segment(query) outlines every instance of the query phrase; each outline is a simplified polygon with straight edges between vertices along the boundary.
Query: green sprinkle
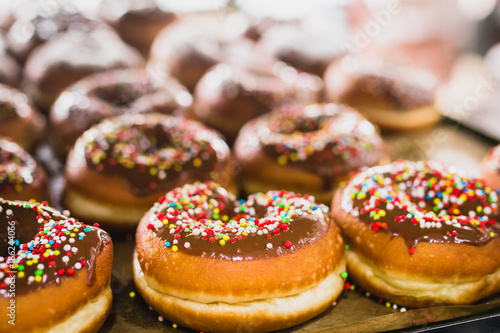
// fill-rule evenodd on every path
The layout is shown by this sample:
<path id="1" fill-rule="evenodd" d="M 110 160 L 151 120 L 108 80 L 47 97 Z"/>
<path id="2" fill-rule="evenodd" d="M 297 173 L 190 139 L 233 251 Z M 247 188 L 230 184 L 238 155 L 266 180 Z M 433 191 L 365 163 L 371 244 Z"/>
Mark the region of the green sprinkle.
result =
<path id="1" fill-rule="evenodd" d="M 43 271 L 39 269 L 37 270 L 36 270 L 34 274 L 36 275 L 34 276 L 37 276 L 42 275 Z"/>
<path id="2" fill-rule="evenodd" d="M 348 277 L 348 273 L 347 272 L 343 272 L 342 274 L 341 272 L 341 278 L 346 279 Z"/>

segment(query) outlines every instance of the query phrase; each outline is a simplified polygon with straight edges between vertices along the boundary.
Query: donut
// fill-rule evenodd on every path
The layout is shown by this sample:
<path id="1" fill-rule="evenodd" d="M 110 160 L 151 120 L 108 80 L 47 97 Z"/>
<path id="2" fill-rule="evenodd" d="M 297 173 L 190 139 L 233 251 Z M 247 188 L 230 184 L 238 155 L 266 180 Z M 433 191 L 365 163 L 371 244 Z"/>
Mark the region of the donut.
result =
<path id="1" fill-rule="evenodd" d="M 101 23 L 89 19 L 79 13 L 73 2 L 67 1 L 55 1 L 49 3 L 42 1 L 20 0 L 16 2 L 16 7 L 13 12 L 13 21 L 6 31 L 8 42 L 9 53 L 13 55 L 20 64 L 24 64 L 32 51 L 38 46 L 47 42 L 62 32 L 74 30 L 87 32 L 99 25 Z"/>
<path id="2" fill-rule="evenodd" d="M 233 172 L 234 164 L 230 158 L 229 148 L 216 132 L 196 122 L 179 117 L 150 113 L 152 114 L 129 114 L 104 120 L 87 131 L 78 139 L 68 157 L 65 170 L 66 182 L 62 201 L 65 207 L 84 221 L 99 220 L 102 224 L 112 228 L 135 228 L 144 214 L 162 194 L 175 187 L 197 180 L 216 180 L 228 186 L 233 186 Z"/>
<path id="3" fill-rule="evenodd" d="M 86 225 L 51 208 L 34 202 L 18 201 L 8 201 L 0 198 L 0 221 L 3 230 L 0 240 L 0 314 L 4 320 L 0 320 L 0 332 L 97 332 L 109 313 L 112 301 L 110 285 L 113 248 L 110 236 L 104 231 L 94 226 Z"/>
<path id="4" fill-rule="evenodd" d="M 440 120 L 440 113 L 435 104 L 435 90 L 437 81 L 433 75 L 425 70 L 401 64 L 387 62 L 377 59 L 350 55 L 343 58 L 339 61 L 332 63 L 328 68 L 324 78 L 326 94 L 330 100 L 347 104 L 358 109 L 371 121 L 384 129 L 397 130 L 408 130 L 431 126 Z"/>
<path id="5" fill-rule="evenodd" d="M 323 81 L 318 77 L 305 73 L 299 73 L 294 69 L 282 63 L 277 63 L 269 69 L 235 66 L 224 64 L 217 65 L 208 71 L 199 81 L 194 92 L 193 118 L 206 124 L 218 130 L 230 141 L 234 141 L 241 127 L 251 119 L 266 113 L 281 105 L 289 103 L 309 103 L 319 101 L 322 96 Z"/>
<path id="6" fill-rule="evenodd" d="M 29 57 L 25 65 L 26 91 L 36 105 L 47 114 L 51 105 L 64 88 L 88 75 L 110 69 L 137 67 L 143 66 L 143 61 L 140 54 L 136 50 L 122 42 L 116 34 L 108 27 L 100 27 L 87 32 L 74 30 L 62 33 L 53 39 L 35 49 Z"/>
<path id="7" fill-rule="evenodd" d="M 498 211 L 498 194 L 484 184 L 482 180 L 467 177 L 455 167 L 434 161 L 397 161 L 392 164 L 370 168 L 359 173 L 342 189 L 337 192 L 332 203 L 332 216 L 341 229 L 344 239 L 349 246 L 346 256 L 349 275 L 360 287 L 377 296 L 397 304 L 413 308 L 454 304 L 470 304 L 500 291 L 500 217 Z"/>
<path id="8" fill-rule="evenodd" d="M 330 203 L 334 189 L 354 171 L 361 167 L 377 165 L 385 158 L 382 149 L 382 141 L 372 124 L 356 111 L 346 106 L 334 104 L 311 104 L 306 106 L 297 105 L 280 108 L 248 122 L 242 129 L 234 145 L 234 153 L 242 169 L 243 187 L 247 193 L 264 192 L 273 188 L 290 190 L 299 193 L 307 193 L 314 196 L 318 202 Z"/>
<path id="9" fill-rule="evenodd" d="M 100 10 L 100 16 L 109 24 L 113 27 L 124 41 L 138 49 L 143 54 L 147 55 L 154 39 L 161 30 L 175 19 L 176 15 L 172 12 L 166 11 L 159 7 L 155 0 L 143 1 L 139 2 L 130 0 L 125 1 L 121 0 L 106 0 L 101 3 Z"/>
<path id="10" fill-rule="evenodd" d="M 28 200 L 33 199 L 40 202 L 50 202 L 50 198 L 48 184 L 48 180 L 44 169 L 34 160 L 32 156 L 16 143 L 7 138 L 0 138 L 0 197 L 9 200 Z"/>
<path id="11" fill-rule="evenodd" d="M 491 148 L 487 155 L 483 159 L 481 166 L 481 174 L 483 178 L 487 185 L 495 189 L 500 189 L 500 144 L 497 147 Z"/>
<path id="12" fill-rule="evenodd" d="M 90 75 L 78 81 L 64 90 L 55 101 L 50 112 L 50 123 L 53 130 L 52 135 L 53 141 L 58 151 L 67 153 L 74 144 L 79 136 L 86 130 L 106 117 L 117 116 L 125 113 L 150 112 L 154 111 L 169 114 L 182 114 L 191 104 L 192 98 L 189 92 L 173 78 L 168 76 L 154 75 L 143 69 L 116 69 Z"/>
<path id="13" fill-rule="evenodd" d="M 45 120 L 38 110 L 35 109 L 28 100 L 27 96 L 15 89 L 2 84 L 0 84 L 0 136 L 9 137 L 28 150 L 33 150 L 39 143 L 43 137 L 45 128 Z"/>
<path id="14" fill-rule="evenodd" d="M 224 20 L 219 15 L 198 14 L 185 16 L 164 28 L 155 39 L 151 48 L 149 64 L 153 67 L 168 72 L 176 78 L 192 92 L 195 88 L 196 84 L 203 75 L 212 67 L 220 62 L 236 61 L 245 62 L 251 55 L 251 42 L 241 39 L 241 31 L 228 29 L 224 24 Z"/>
<path id="15" fill-rule="evenodd" d="M 261 56 L 274 58 L 284 62 L 298 70 L 322 77 L 329 64 L 343 55 L 342 50 L 339 46 L 340 42 L 339 34 L 332 33 L 333 28 L 326 31 L 313 29 L 313 31 L 307 29 L 298 22 L 275 24 L 264 32 L 258 43 L 256 52 Z"/>
<path id="16" fill-rule="evenodd" d="M 199 331 L 222 332 L 250 331 L 261 332 L 287 328 L 304 322 L 318 315 L 331 306 L 343 289 L 345 272 L 343 242 L 338 229 L 328 216 L 328 208 L 324 205 L 315 203 L 313 198 L 284 191 L 273 191 L 250 195 L 246 201 L 239 201 L 223 187 L 213 182 L 190 184 L 174 189 L 160 198 L 141 220 L 136 233 L 136 251 L 134 255 L 133 272 L 136 287 L 147 303 L 164 317 L 176 323 Z"/>

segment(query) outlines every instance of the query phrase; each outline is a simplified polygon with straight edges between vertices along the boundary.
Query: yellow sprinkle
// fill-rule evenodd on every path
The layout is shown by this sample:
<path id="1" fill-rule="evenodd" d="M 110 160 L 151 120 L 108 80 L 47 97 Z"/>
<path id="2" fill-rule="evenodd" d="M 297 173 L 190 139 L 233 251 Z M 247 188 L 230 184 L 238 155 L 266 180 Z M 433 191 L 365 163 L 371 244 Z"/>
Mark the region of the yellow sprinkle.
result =
<path id="1" fill-rule="evenodd" d="M 219 173 L 216 171 L 211 171 L 210 174 L 211 179 L 215 180 L 216 179 L 219 177 Z"/>
<path id="2" fill-rule="evenodd" d="M 157 174 L 158 173 L 158 169 L 154 167 L 150 168 L 149 171 L 150 175 L 154 175 L 153 176 Z"/>
<path id="3" fill-rule="evenodd" d="M 495 236 L 494 232 L 490 232 L 490 236 L 493 238 Z"/>
<path id="4" fill-rule="evenodd" d="M 29 260 L 25 263 L 29 266 L 31 266 L 33 263 L 33 261 L 31 260 Z"/>
<path id="5" fill-rule="evenodd" d="M 200 167 L 202 164 L 202 160 L 199 158 L 195 158 L 193 161 L 193 165 L 196 167 Z"/>
<path id="6" fill-rule="evenodd" d="M 220 213 L 220 209 L 218 208 L 214 208 L 214 210 L 213 210 L 215 214 L 219 214 Z"/>
<path id="7" fill-rule="evenodd" d="M 175 228 L 175 224 L 170 224 L 169 227 L 171 229 Z"/>
<path id="8" fill-rule="evenodd" d="M 381 217 L 377 214 L 372 218 L 375 220 L 379 220 L 380 218 Z"/>
<path id="9" fill-rule="evenodd" d="M 221 245 L 225 245 L 225 241 L 224 240 L 220 240 L 219 243 Z"/>
<path id="10" fill-rule="evenodd" d="M 223 238 L 224 241 L 226 241 L 230 239 L 228 235 L 224 235 Z"/>
<path id="11" fill-rule="evenodd" d="M 18 272 L 17 276 L 19 277 L 17 278 L 21 278 L 24 277 L 25 273 L 21 271 L 22 272 Z"/>
<path id="12" fill-rule="evenodd" d="M 386 216 L 386 214 L 385 210 L 380 210 L 378 214 L 378 215 L 382 217 Z"/>
<path id="13" fill-rule="evenodd" d="M 70 237 L 74 237 L 77 235 L 74 233 L 70 233 Z"/>
<path id="14" fill-rule="evenodd" d="M 476 210 L 478 211 L 476 212 L 482 212 L 483 209 L 482 206 L 478 206 Z"/>
<path id="15" fill-rule="evenodd" d="M 226 215 L 225 214 L 222 218 L 222 221 L 227 221 L 228 220 L 228 216 Z"/>
<path id="16" fill-rule="evenodd" d="M 182 171 L 182 166 L 180 164 L 176 164 L 174 165 L 174 169 L 177 173 L 178 172 Z"/>
<path id="17" fill-rule="evenodd" d="M 165 226 L 166 225 L 168 224 L 168 220 L 167 219 L 163 219 L 162 222 Z"/>
<path id="18" fill-rule="evenodd" d="M 246 225 L 246 223 L 244 222 L 240 222 L 240 226 L 243 227 L 247 226 Z"/>
<path id="19" fill-rule="evenodd" d="M 391 303 L 387 302 L 385 304 L 386 307 L 390 307 L 391 305 Z"/>
<path id="20" fill-rule="evenodd" d="M 33 264 L 37 264 L 38 263 L 38 259 L 33 259 Z"/>
<path id="21" fill-rule="evenodd" d="M 438 198 L 436 198 L 433 200 L 434 204 L 438 204 L 442 201 Z"/>
<path id="22" fill-rule="evenodd" d="M 283 155 L 280 155 L 277 160 L 278 164 L 283 165 L 287 164 L 287 157 Z"/>
<path id="23" fill-rule="evenodd" d="M 130 299 L 131 298 L 134 298 L 135 296 L 135 292 L 131 291 L 129 294 Z"/>
<path id="24" fill-rule="evenodd" d="M 362 200 L 366 198 L 366 193 L 362 192 L 357 195 L 357 199 Z"/>
<path id="25" fill-rule="evenodd" d="M 175 253 L 178 249 L 178 248 L 175 244 L 173 247 L 172 245 L 172 249 Z"/>
<path id="26" fill-rule="evenodd" d="M 49 255 L 49 253 L 48 252 L 44 252 L 43 257 L 47 258 Z"/>
<path id="27" fill-rule="evenodd" d="M 173 325 L 172 323 L 172 326 L 173 328 L 177 328 L 178 325 L 174 323 Z"/>
<path id="28" fill-rule="evenodd" d="M 54 255 L 58 256 L 59 254 L 60 256 L 60 251 L 59 250 L 55 250 L 54 253 Z"/>
<path id="29" fill-rule="evenodd" d="M 42 276 L 38 275 L 36 276 L 35 277 L 35 281 L 37 282 L 41 282 L 42 278 Z"/>
<path id="30" fill-rule="evenodd" d="M 291 152 L 290 159 L 293 161 L 297 161 L 298 159 L 298 154 L 297 152 L 293 152 L 292 154 Z"/>
<path id="31" fill-rule="evenodd" d="M 22 185 L 18 184 L 15 185 L 15 189 L 17 192 L 21 192 L 23 188 Z"/>

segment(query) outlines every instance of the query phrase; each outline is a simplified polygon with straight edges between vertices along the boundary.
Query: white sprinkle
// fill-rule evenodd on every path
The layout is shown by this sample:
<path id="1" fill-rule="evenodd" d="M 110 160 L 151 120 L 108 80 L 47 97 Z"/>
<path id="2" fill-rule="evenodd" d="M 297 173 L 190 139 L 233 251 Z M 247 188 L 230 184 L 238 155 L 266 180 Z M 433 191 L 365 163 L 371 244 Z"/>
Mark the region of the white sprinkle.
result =
<path id="1" fill-rule="evenodd" d="M 400 310 L 400 312 L 405 312 L 408 310 L 404 307 L 403 306 Z"/>
<path id="2" fill-rule="evenodd" d="M 80 270 L 82 267 L 81 263 L 77 262 L 74 266 L 74 267 L 76 270 Z"/>
<path id="3" fill-rule="evenodd" d="M 158 315 L 158 321 L 163 322 L 164 321 L 164 317 L 160 315 L 159 317 Z"/>
<path id="4" fill-rule="evenodd" d="M 7 209 L 6 211 L 6 215 L 12 215 L 13 213 L 14 212 L 10 209 Z"/>
<path id="5" fill-rule="evenodd" d="M 44 265 L 40 263 L 40 264 L 37 265 L 37 269 L 42 270 L 44 269 Z"/>
<path id="6" fill-rule="evenodd" d="M 70 238 L 69 241 L 70 243 L 74 243 L 75 241 L 75 239 L 74 238 Z"/>
<path id="7" fill-rule="evenodd" d="M 71 252 L 76 253 L 78 252 L 78 248 L 76 247 L 72 247 L 71 250 Z"/>
<path id="8" fill-rule="evenodd" d="M 268 249 L 272 249 L 273 248 L 273 244 L 271 243 L 267 243 L 266 248 Z"/>
<path id="9" fill-rule="evenodd" d="M 185 248 L 190 248 L 190 246 L 191 246 L 189 242 L 185 242 L 184 245 Z"/>
<path id="10" fill-rule="evenodd" d="M 69 257 L 68 256 L 64 256 L 63 255 L 62 260 L 64 263 L 68 263 L 69 261 Z"/>
<path id="11" fill-rule="evenodd" d="M 67 244 L 63 247 L 63 250 L 67 252 L 71 250 L 71 245 Z"/>

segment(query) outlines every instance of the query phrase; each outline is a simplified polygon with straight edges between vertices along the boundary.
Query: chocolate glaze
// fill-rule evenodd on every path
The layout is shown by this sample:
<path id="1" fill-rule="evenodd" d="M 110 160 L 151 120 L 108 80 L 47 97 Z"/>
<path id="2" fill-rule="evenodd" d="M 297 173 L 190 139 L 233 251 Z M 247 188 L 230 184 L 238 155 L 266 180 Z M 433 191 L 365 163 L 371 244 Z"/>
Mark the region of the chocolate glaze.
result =
<path id="1" fill-rule="evenodd" d="M 350 56 L 340 61 L 337 68 L 340 71 L 333 74 L 344 76 L 352 76 L 352 83 L 343 94 L 340 99 L 356 104 L 359 103 L 360 93 L 382 100 L 397 110 L 411 110 L 417 108 L 434 104 L 434 96 L 437 80 L 431 73 L 424 70 L 398 64 L 389 63 L 382 60 L 360 57 Z M 347 70 L 343 67 L 350 68 Z"/>
<path id="2" fill-rule="evenodd" d="M 147 114 L 126 115 L 106 120 L 85 133 L 77 144 L 84 146 L 88 167 L 99 172 L 120 177 L 129 187 L 132 193 L 137 196 L 145 196 L 158 191 L 167 191 L 190 180 L 204 181 L 216 178 L 225 170 L 229 159 L 229 149 L 217 133 L 195 122 L 183 118 L 151 113 Z M 196 167 L 197 161 L 202 163 Z"/>
<path id="3" fill-rule="evenodd" d="M 145 70 L 139 69 L 119 69 L 91 75 L 66 88 L 54 104 L 51 119 L 53 127 L 57 130 L 55 134 L 57 140 L 69 146 L 73 145 L 76 140 L 83 132 L 106 117 L 118 116 L 126 113 L 149 112 L 158 112 L 168 114 L 182 114 L 191 103 L 192 98 L 187 89 L 170 76 L 164 75 L 153 76 Z M 157 95 L 162 97 L 156 97 L 151 101 L 151 97 Z"/>
<path id="4" fill-rule="evenodd" d="M 429 88 L 410 81 L 405 81 L 405 77 L 403 76 L 397 78 L 388 76 L 384 72 L 376 74 L 368 74 L 360 77 L 356 83 L 356 89 L 372 96 L 386 100 L 396 109 L 401 110 L 410 110 L 421 106 L 432 105 L 434 101 L 434 97 L 433 90 Z"/>
<path id="5" fill-rule="evenodd" d="M 382 141 L 372 125 L 356 111 L 347 107 L 333 104 L 317 104 L 304 107 L 283 108 L 261 118 L 253 123 L 257 133 L 264 152 L 275 160 L 283 155 L 288 156 L 296 155 L 297 159 L 287 158 L 287 165 L 302 169 L 318 175 L 324 178 L 326 187 L 329 187 L 333 179 L 339 175 L 344 174 L 364 166 L 371 166 L 378 163 L 382 155 Z M 311 146 L 311 150 L 307 152 L 307 146 Z"/>
<path id="6" fill-rule="evenodd" d="M 4 274 L 0 281 L 0 297 L 8 297 L 9 284 L 7 271 L 15 272 L 15 295 L 23 295 L 54 284 L 58 284 L 71 276 L 67 273 L 59 275 L 58 270 L 74 269 L 72 277 L 76 277 L 80 274 L 87 274 L 86 281 L 90 286 L 94 280 L 95 259 L 102 252 L 104 245 L 109 244 L 111 240 L 110 236 L 101 229 L 76 223 L 74 219 L 66 217 L 59 212 L 49 207 L 37 205 L 33 203 L 0 200 L 0 224 L 2 228 L 0 250 L 0 267 Z M 15 252 L 9 242 L 8 228 L 11 223 L 15 226 L 11 232 L 21 245 L 15 245 Z M 54 241 L 57 247 L 53 244 L 46 248 L 40 235 L 44 230 L 48 230 L 44 237 L 48 241 Z M 44 257 L 41 248 L 46 251 L 59 250 L 61 254 Z M 65 240 L 57 236 L 63 229 L 68 230 Z M 69 257 L 64 249 L 67 244 L 77 251 L 70 250 L 71 255 Z M 41 282 L 36 282 L 33 277 L 40 273 L 42 278 Z M 75 268 L 75 264 L 85 262 L 82 268 Z M 37 263 L 28 264 L 28 261 L 32 261 L 38 257 Z M 64 256 L 68 258 L 67 262 L 63 261 Z M 11 262 L 18 266 L 10 266 Z M 20 276 L 19 272 L 23 272 L 24 276 Z M 75 232 L 74 237 L 69 232 Z M 77 232 L 72 228 L 78 228 Z M 63 226 L 59 230 L 58 226 Z"/>
<path id="7" fill-rule="evenodd" d="M 301 214 L 290 218 L 287 230 L 280 229 L 280 234 L 269 232 L 273 237 L 267 238 L 266 234 L 250 233 L 246 236 L 233 242 L 227 240 L 224 245 L 204 239 L 200 234 L 196 235 L 192 232 L 181 231 L 179 234 L 178 243 L 179 250 L 186 254 L 208 258 L 234 261 L 255 260 L 266 258 L 276 257 L 297 251 L 314 243 L 325 235 L 330 226 L 331 221 L 325 213 L 328 209 L 323 205 L 317 205 L 304 199 L 308 207 L 313 207 L 308 213 L 305 208 Z M 253 218 L 259 219 L 262 224 L 267 220 L 276 218 L 279 214 L 274 209 L 279 204 L 284 192 L 273 191 L 266 194 L 261 193 L 250 196 L 246 202 L 236 202 L 234 196 L 230 195 L 217 193 L 212 185 L 213 192 L 207 196 L 206 202 L 217 202 L 223 204 L 224 209 L 220 211 L 219 216 L 227 215 L 229 220 L 241 221 L 241 219 L 249 221 Z M 170 228 L 161 227 L 154 230 L 155 234 L 160 238 L 163 243 L 169 242 L 173 245 L 176 233 L 171 233 Z M 170 202 L 168 198 L 163 204 L 157 205 L 152 209 L 152 216 L 155 217 L 160 213 L 167 215 Z M 212 209 L 205 208 L 206 218 L 215 220 Z M 223 233 L 230 238 L 237 238 L 237 232 L 228 231 Z M 261 201 L 266 196 L 279 198 L 274 201 Z M 291 242 L 290 248 L 284 247 L 284 242 Z M 203 222 L 203 219 L 197 219 L 193 225 Z M 224 229 L 228 225 L 219 220 Z M 240 208 L 243 204 L 245 207 L 244 214 Z M 186 242 L 191 245 L 187 248 L 183 247 Z M 269 249 L 269 244 L 273 245 Z"/>
<path id="8" fill-rule="evenodd" d="M 405 199 L 416 205 L 425 199 L 426 207 L 420 209 L 422 217 L 426 213 L 434 210 L 437 214 L 427 214 L 430 223 L 441 221 L 440 227 L 433 226 L 423 227 L 418 223 L 412 223 L 412 219 L 418 215 L 408 217 L 409 210 L 394 204 L 394 209 L 388 210 L 383 197 L 381 203 L 377 207 L 385 210 L 386 216 L 379 220 L 387 224 L 387 228 L 376 229 L 380 232 L 390 233 L 395 237 L 403 237 L 409 249 L 421 242 L 463 244 L 478 246 L 483 246 L 493 238 L 490 233 L 497 237 L 500 233 L 500 216 L 496 207 L 498 199 L 494 192 L 487 193 L 471 198 L 460 204 L 445 203 L 438 213 L 434 208 L 433 201 L 437 196 L 430 196 L 431 192 L 436 190 L 420 184 L 427 182 L 433 178 L 440 180 L 446 180 L 447 170 L 444 166 L 438 163 L 430 162 L 431 172 L 420 172 L 415 165 L 408 162 L 396 162 L 394 168 L 390 165 L 371 169 L 357 176 L 345 190 L 342 202 L 343 208 L 354 213 L 362 222 L 373 227 L 374 220 L 369 211 L 363 212 L 367 202 L 371 200 L 371 195 L 363 190 L 368 195 L 364 198 L 349 199 L 354 187 L 358 188 L 361 181 L 367 186 L 365 181 L 377 175 L 384 179 L 390 179 L 398 185 L 404 182 L 406 189 L 399 192 L 406 193 Z M 487 217 L 481 225 L 476 225 L 468 222 L 467 217 L 471 212 L 475 212 L 477 207 L 483 206 L 492 208 L 490 212 L 477 213 L 478 217 Z M 413 171 L 406 180 L 396 180 L 394 170 L 401 170 L 397 163 L 404 163 Z M 458 174 L 453 182 L 464 182 L 468 184 L 480 184 L 467 188 L 482 191 L 485 187 L 481 180 L 473 179 L 469 180 Z M 455 223 L 446 224 L 439 218 L 448 215 L 457 220 Z M 467 192 L 467 190 L 459 191 L 458 195 Z M 418 193 L 419 200 L 414 196 Z M 459 212 L 453 211 L 458 208 Z"/>

